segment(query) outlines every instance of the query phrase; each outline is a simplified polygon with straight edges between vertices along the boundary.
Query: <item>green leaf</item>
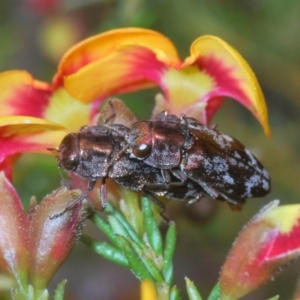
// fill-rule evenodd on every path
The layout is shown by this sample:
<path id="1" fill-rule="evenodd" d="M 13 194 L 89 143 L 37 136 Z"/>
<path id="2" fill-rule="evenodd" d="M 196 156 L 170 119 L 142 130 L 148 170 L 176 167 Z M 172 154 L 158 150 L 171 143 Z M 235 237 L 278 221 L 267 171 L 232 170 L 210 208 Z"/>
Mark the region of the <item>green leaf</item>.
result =
<path id="1" fill-rule="evenodd" d="M 175 250 L 176 242 L 176 234 L 177 236 L 176 230 L 176 226 L 174 223 L 169 226 L 166 237 L 166 243 L 163 256 L 164 258 L 164 263 L 162 271 L 162 273 L 164 277 L 166 282 L 170 285 L 172 284 L 174 274 L 173 273 L 173 258 Z"/>
<path id="2" fill-rule="evenodd" d="M 107 206 L 106 209 L 107 213 L 111 214 L 121 226 L 127 234 L 124 236 L 127 236 L 132 240 L 142 249 L 145 247 L 143 242 L 138 235 L 131 225 L 121 213 L 115 209 L 111 203 L 107 202 Z"/>
<path id="3" fill-rule="evenodd" d="M 126 230 L 118 220 L 112 215 L 108 216 L 109 223 L 112 229 L 112 230 L 117 238 L 119 238 L 116 236 L 121 235 L 125 237 L 128 237 L 128 234 Z M 118 242 L 119 243 L 120 243 L 119 239 Z"/>
<path id="4" fill-rule="evenodd" d="M 122 252 L 122 251 L 104 242 L 101 242 L 86 235 L 82 235 L 81 240 L 83 243 L 93 250 L 98 254 L 111 261 L 119 265 L 129 268 L 129 264 L 126 258 Z M 120 245 L 121 248 L 120 242 L 117 243 Z"/>
<path id="5" fill-rule="evenodd" d="M 180 300 L 181 298 L 180 299 L 179 289 L 175 286 L 173 286 L 170 291 L 170 295 L 169 300 Z"/>
<path id="6" fill-rule="evenodd" d="M 277 300 L 281 297 L 278 295 L 277 295 L 273 297 L 268 299 L 269 300 Z"/>
<path id="7" fill-rule="evenodd" d="M 160 270 L 155 263 L 155 259 L 157 259 L 153 257 L 149 258 L 146 254 L 146 253 L 141 250 L 138 246 L 133 243 L 135 242 L 129 241 L 132 245 L 142 261 L 147 268 L 148 270 L 156 281 L 156 282 L 160 283 L 164 282 L 164 279 L 162 275 Z"/>
<path id="8" fill-rule="evenodd" d="M 48 300 L 49 298 L 49 294 L 47 289 L 46 289 L 41 293 L 43 294 L 40 294 L 37 298 L 35 294 L 35 297 L 34 299 L 41 300 Z"/>
<path id="9" fill-rule="evenodd" d="M 220 283 L 218 282 L 214 287 L 211 292 L 207 300 L 218 300 L 220 297 Z"/>
<path id="10" fill-rule="evenodd" d="M 101 217 L 97 214 L 94 214 L 91 219 L 92 222 L 104 233 L 115 246 L 119 248 L 120 246 L 120 244 L 115 232 L 113 230 L 109 223 L 107 222 Z"/>
<path id="11" fill-rule="evenodd" d="M 128 260 L 133 272 L 139 274 L 141 269 L 140 270 L 141 263 L 145 269 L 146 268 L 148 274 L 150 274 L 152 281 L 153 279 L 157 282 L 160 283 L 164 281 L 162 276 L 160 272 L 153 262 L 148 258 L 134 242 L 125 238 L 121 236 L 119 236 L 122 242 L 123 248 L 123 250 Z M 149 277 L 145 277 L 147 278 L 141 278 L 144 279 L 149 279 Z M 138 266 L 137 270 L 134 266 Z M 137 276 L 139 278 L 140 278 L 138 274 Z"/>
<path id="12" fill-rule="evenodd" d="M 122 236 L 118 236 L 122 246 L 122 248 L 127 259 L 129 263 L 130 267 L 132 271 L 139 280 L 149 280 L 153 282 L 153 278 L 147 267 L 146 267 L 138 254 L 135 250 L 132 245 L 126 238 Z"/>
<path id="13" fill-rule="evenodd" d="M 151 202 L 148 198 L 144 197 L 142 197 L 142 210 L 144 214 L 144 222 L 148 240 L 152 248 L 156 253 L 158 255 L 162 255 L 162 251 L 163 245 L 162 237 L 160 231 L 153 215 Z"/>
<path id="14" fill-rule="evenodd" d="M 65 287 L 65 286 L 67 282 L 67 280 L 64 280 L 60 283 L 59 283 L 56 289 L 54 294 L 54 298 L 52 299 L 57 300 L 62 300 L 64 299 Z"/>
<path id="15" fill-rule="evenodd" d="M 187 278 L 185 278 L 186 282 L 187 291 L 189 299 L 190 300 L 202 300 L 202 298 L 200 294 L 192 281 L 191 281 Z"/>
<path id="16" fill-rule="evenodd" d="M 120 190 L 122 197 L 119 202 L 119 206 L 121 211 L 124 215 L 127 220 L 131 225 L 140 237 L 141 235 L 142 237 L 143 227 L 143 215 L 140 209 L 139 200 L 139 194 L 128 189 L 124 188 L 120 188 Z"/>

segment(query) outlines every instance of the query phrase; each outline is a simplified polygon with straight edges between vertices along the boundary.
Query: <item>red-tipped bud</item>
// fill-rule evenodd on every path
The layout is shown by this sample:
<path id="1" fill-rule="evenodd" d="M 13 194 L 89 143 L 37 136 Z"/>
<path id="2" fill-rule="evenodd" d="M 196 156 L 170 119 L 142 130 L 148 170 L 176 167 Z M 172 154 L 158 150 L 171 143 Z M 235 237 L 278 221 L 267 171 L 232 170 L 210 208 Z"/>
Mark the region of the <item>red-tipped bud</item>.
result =
<path id="1" fill-rule="evenodd" d="M 75 199 L 81 194 L 76 190 L 69 191 L 64 188 L 56 191 L 47 196 L 38 206 L 36 206 L 30 217 L 31 219 L 29 236 L 30 252 L 30 273 L 32 285 L 36 289 L 43 290 L 56 271 L 66 259 L 70 253 L 74 244 L 78 238 L 85 218 L 85 206 L 80 203 L 75 206 L 61 215 L 56 216 L 61 212 Z"/>
<path id="2" fill-rule="evenodd" d="M 22 204 L 15 190 L 9 181 L 5 176 L 3 172 L 0 172 L 0 267 L 1 271 L 12 274 L 15 278 L 18 284 L 23 286 L 27 284 L 27 262 L 28 254 L 26 240 L 28 224 L 28 219 L 23 213 L 23 209 Z"/>
<path id="3" fill-rule="evenodd" d="M 222 269 L 220 278 L 221 292 L 221 300 L 237 299 L 260 287 L 262 285 L 273 278 L 281 268 L 297 258 L 300 254 L 300 205 L 293 205 L 277 206 L 280 201 L 275 201 L 261 210 L 242 231 L 236 240 Z"/>

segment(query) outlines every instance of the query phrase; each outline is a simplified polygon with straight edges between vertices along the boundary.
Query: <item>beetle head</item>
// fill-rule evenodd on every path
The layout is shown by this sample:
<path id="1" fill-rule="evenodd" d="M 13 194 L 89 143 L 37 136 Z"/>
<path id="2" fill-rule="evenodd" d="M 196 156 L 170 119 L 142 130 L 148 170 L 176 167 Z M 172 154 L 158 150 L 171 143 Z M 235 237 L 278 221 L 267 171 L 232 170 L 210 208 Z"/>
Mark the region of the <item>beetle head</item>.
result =
<path id="1" fill-rule="evenodd" d="M 63 168 L 69 171 L 75 171 L 78 165 L 80 160 L 80 156 L 79 139 L 78 134 L 72 133 L 67 135 L 66 135 L 64 139 L 62 141 L 59 147 L 58 154 L 58 164 L 60 168 Z"/>

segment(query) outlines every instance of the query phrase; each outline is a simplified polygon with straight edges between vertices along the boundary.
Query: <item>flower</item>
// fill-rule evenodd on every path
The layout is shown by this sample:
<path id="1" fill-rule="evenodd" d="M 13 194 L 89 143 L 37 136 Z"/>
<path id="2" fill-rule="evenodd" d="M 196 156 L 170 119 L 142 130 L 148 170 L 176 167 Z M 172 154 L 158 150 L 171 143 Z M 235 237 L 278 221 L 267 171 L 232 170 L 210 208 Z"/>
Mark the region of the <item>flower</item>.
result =
<path id="1" fill-rule="evenodd" d="M 157 32 L 139 28 L 126 28 L 108 31 L 85 40 L 71 48 L 62 59 L 51 84 L 35 80 L 28 72 L 17 70 L 0 73 L 0 143 L 1 147 L 0 168 L 6 172 L 7 176 L 11 176 L 11 166 L 18 154 L 30 151 L 50 153 L 47 149 L 57 147 L 66 132 L 77 132 L 82 125 L 91 124 L 97 112 L 101 101 L 116 93 L 122 93 L 157 85 L 163 89 L 164 96 L 157 96 L 156 112 L 166 109 L 173 113 L 184 113 L 196 117 L 206 125 L 222 103 L 223 96 L 233 97 L 248 108 L 256 116 L 263 126 L 266 134 L 270 133 L 267 120 L 267 111 L 263 95 L 255 76 L 246 62 L 233 48 L 219 38 L 211 36 L 200 37 L 193 42 L 190 56 L 181 61 L 174 46 L 169 39 Z"/>
<path id="2" fill-rule="evenodd" d="M 34 80 L 30 74 L 24 71 L 14 70 L 0 73 L 0 103 L 1 107 L 0 116 L 0 168 L 5 171 L 7 176 L 11 178 L 11 166 L 18 154 L 26 152 L 34 152 L 51 153 L 46 149 L 57 147 L 68 131 L 78 131 L 81 126 L 89 123 L 96 111 L 93 105 L 86 105 L 74 99 L 67 93 L 63 87 L 54 87 L 47 83 Z"/>
<path id="3" fill-rule="evenodd" d="M 282 267 L 299 257 L 300 253 L 300 204 L 279 206 L 279 201 L 273 201 L 270 205 L 262 209 L 250 222 L 242 231 L 236 240 L 222 269 L 220 278 L 221 294 L 221 300 L 238 299 L 256 289 L 274 277 Z"/>
<path id="4" fill-rule="evenodd" d="M 36 80 L 27 72 L 18 70 L 13 70 L 0 73 L 0 102 L 1 106 L 0 117 L 7 116 L 29 116 L 43 119 L 63 125 L 69 131 L 77 130 L 83 125 L 88 124 L 94 113 L 93 106 L 84 104 L 69 95 L 66 91 L 63 86 L 54 86 L 47 83 Z"/>
<path id="5" fill-rule="evenodd" d="M 13 276 L 17 285 L 17 293 L 24 296 L 28 291 L 28 284 L 32 285 L 36 293 L 42 293 L 50 280 L 58 268 L 66 259 L 79 236 L 84 219 L 85 213 L 85 207 L 80 203 L 73 209 L 56 218 L 49 218 L 60 212 L 74 199 L 80 195 L 78 190 L 69 191 L 62 189 L 53 192 L 41 201 L 40 205 L 34 205 L 30 210 L 28 214 L 24 214 L 22 204 L 13 186 L 5 176 L 3 172 L 0 172 L 0 230 L 1 234 L 0 239 L 0 270 Z"/>
<path id="6" fill-rule="evenodd" d="M 204 36 L 197 39 L 192 43 L 190 50 L 191 54 L 184 61 L 180 59 L 174 46 L 168 38 L 157 32 L 151 30 L 138 28 L 126 28 L 108 31 L 85 40 L 69 50 L 60 62 L 58 73 L 54 80 L 54 86 L 62 84 L 61 80 L 63 79 L 66 90 L 75 98 L 87 103 L 99 98 L 103 99 L 114 94 L 128 92 L 157 85 L 162 89 L 164 96 L 157 99 L 157 110 L 167 109 L 176 114 L 184 113 L 197 118 L 206 125 L 221 104 L 224 96 L 232 97 L 248 108 L 257 118 L 264 128 L 266 135 L 270 134 L 267 117 L 267 110 L 262 92 L 255 76 L 248 64 L 238 52 L 218 37 L 210 36 Z"/>
<path id="7" fill-rule="evenodd" d="M 157 298 L 156 291 L 153 283 L 147 280 L 143 280 L 141 283 L 141 300 L 156 300 Z"/>

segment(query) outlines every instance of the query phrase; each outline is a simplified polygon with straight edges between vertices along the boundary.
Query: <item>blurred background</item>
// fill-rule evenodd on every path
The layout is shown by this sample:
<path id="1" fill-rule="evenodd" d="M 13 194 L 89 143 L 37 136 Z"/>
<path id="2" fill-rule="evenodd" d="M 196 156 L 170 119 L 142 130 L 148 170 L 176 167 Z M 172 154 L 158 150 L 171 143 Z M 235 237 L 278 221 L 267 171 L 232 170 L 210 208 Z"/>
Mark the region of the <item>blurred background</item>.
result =
<path id="1" fill-rule="evenodd" d="M 250 199 L 242 212 L 233 212 L 226 204 L 203 200 L 189 208 L 183 203 L 170 201 L 167 206 L 168 215 L 178 224 L 178 243 L 175 255 L 175 282 L 182 291 L 182 296 L 185 300 L 184 275 L 194 281 L 205 298 L 218 278 L 221 266 L 239 230 L 261 207 L 273 199 L 280 199 L 282 204 L 299 202 L 300 190 L 299 178 L 300 168 L 300 117 L 300 54 L 300 2 L 296 0 L 285 1 L 261 0 L 212 0 L 208 1 L 194 0 L 176 1 L 164 0 L 25 0 L 5 0 L 0 2 L 0 70 L 21 69 L 29 71 L 37 79 L 50 82 L 56 71 L 58 61 L 66 50 L 79 41 L 94 34 L 113 28 L 133 26 L 149 28 L 162 32 L 172 40 L 183 58 L 189 55 L 189 47 L 194 39 L 205 34 L 217 35 L 237 49 L 249 63 L 259 79 L 267 101 L 272 135 L 270 139 L 265 138 L 262 129 L 254 117 L 236 102 L 229 99 L 212 121 L 218 125 L 218 129 L 239 139 L 261 160 L 272 176 L 272 191 L 265 199 Z M 64 277 L 68 280 L 66 299 L 79 300 L 103 299 L 108 300 L 139 299 L 139 282 L 125 269 L 114 265 L 98 256 L 79 242 L 70 257 L 54 278 L 50 288 L 54 288 Z M 31 195 L 35 195 L 40 199 L 61 184 L 54 156 L 26 155 L 20 159 L 14 172 L 17 188 L 26 206 Z M 283 270 L 275 280 L 259 290 L 244 298 L 259 300 L 280 294 L 282 299 L 291 299 L 300 273 L 300 261 Z M 153 99 L 158 90 L 153 89 L 128 95 L 121 96 L 140 118 L 149 118 L 153 105 Z M 84 230 L 94 234 L 95 229 L 88 223 Z M 142 105 L 143 111 L 138 110 Z"/>

